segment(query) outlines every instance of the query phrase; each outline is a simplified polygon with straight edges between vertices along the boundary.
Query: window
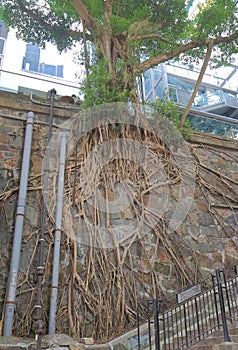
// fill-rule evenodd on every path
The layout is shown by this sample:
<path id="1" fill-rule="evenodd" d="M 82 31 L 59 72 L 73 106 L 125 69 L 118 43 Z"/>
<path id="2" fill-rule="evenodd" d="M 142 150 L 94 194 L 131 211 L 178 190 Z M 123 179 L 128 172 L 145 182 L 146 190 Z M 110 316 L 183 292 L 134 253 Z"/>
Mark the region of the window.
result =
<path id="1" fill-rule="evenodd" d="M 63 78 L 63 65 L 57 65 L 59 66 L 47 64 L 43 62 L 40 62 L 40 50 L 39 46 L 31 44 L 26 44 L 26 50 L 25 55 L 23 58 L 22 65 L 22 69 L 30 72 L 34 72 L 52 76 L 56 76 L 62 78 Z"/>
<path id="2" fill-rule="evenodd" d="M 0 39 L 0 55 L 3 55 L 4 53 L 5 39 L 1 38 Z"/>

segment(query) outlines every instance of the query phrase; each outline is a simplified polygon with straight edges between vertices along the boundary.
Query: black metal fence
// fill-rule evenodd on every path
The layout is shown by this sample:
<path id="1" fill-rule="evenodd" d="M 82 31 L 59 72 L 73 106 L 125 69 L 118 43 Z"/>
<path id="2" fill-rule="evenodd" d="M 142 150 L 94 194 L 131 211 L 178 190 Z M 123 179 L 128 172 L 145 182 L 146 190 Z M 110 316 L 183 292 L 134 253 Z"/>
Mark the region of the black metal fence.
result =
<path id="1" fill-rule="evenodd" d="M 206 338 L 219 329 L 223 330 L 224 337 L 224 341 L 230 341 L 228 325 L 238 319 L 238 273 L 237 266 L 225 269 L 217 269 L 214 275 L 209 276 L 205 283 L 201 283 L 177 294 L 177 304 L 165 311 L 163 299 L 155 299 L 147 301 L 148 315 L 148 333 L 147 342 L 141 342 L 140 328 L 138 323 L 138 349 L 174 350 L 187 349 L 193 345 Z"/>

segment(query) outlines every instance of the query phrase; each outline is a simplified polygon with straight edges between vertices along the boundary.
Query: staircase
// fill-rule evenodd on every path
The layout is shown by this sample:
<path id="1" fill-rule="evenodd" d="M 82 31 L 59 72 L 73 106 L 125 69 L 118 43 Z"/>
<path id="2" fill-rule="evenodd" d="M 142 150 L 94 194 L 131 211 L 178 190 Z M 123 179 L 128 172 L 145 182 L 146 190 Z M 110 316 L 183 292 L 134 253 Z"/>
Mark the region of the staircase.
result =
<path id="1" fill-rule="evenodd" d="M 238 325 L 230 325 L 228 328 L 231 342 L 224 342 L 224 336 L 222 331 L 221 330 L 216 332 L 206 339 L 195 345 L 191 347 L 191 350 L 237 350 L 238 348 Z"/>
<path id="2" fill-rule="evenodd" d="M 176 304 L 166 311 L 161 300 L 148 300 L 147 323 L 142 323 L 138 328 L 111 341 L 106 344 L 96 345 L 83 348 L 90 350 L 182 350 L 190 349 L 197 350 L 238 350 L 238 272 L 237 267 L 232 267 L 228 269 L 222 269 L 216 270 L 216 275 L 212 275 L 207 279 L 201 282 L 201 291 L 196 285 L 180 294 Z M 195 291 L 196 296 L 190 295 Z M 181 301 L 181 297 L 186 298 Z"/>
<path id="3" fill-rule="evenodd" d="M 165 311 L 162 303 L 155 299 L 148 302 L 148 319 L 147 334 L 144 325 L 139 328 L 141 334 L 138 338 L 138 349 L 153 350 L 157 350 L 214 349 L 218 350 L 233 349 L 238 350 L 238 278 L 237 268 L 232 269 L 222 269 L 216 270 L 216 275 L 212 275 L 210 282 L 206 280 L 205 289 L 201 285 L 201 291 L 196 290 L 195 286 L 179 294 L 179 297 L 185 297 L 170 309 Z M 195 296 L 190 295 L 195 292 Z M 134 349 L 134 347 L 128 347 L 127 348 Z"/>

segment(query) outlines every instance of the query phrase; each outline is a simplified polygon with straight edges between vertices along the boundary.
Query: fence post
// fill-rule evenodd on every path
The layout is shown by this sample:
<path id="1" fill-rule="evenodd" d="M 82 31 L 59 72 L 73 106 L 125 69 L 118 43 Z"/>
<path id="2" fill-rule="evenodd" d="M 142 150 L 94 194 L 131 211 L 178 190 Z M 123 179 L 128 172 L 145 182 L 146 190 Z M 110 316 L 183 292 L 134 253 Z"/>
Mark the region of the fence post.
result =
<path id="1" fill-rule="evenodd" d="M 220 306 L 221 310 L 222 322 L 224 337 L 225 342 L 231 342 L 228 331 L 226 314 L 225 311 L 224 299 L 223 295 L 221 278 L 220 274 L 221 270 L 220 269 L 216 269 L 216 277 L 217 281 L 219 298 Z"/>
<path id="2" fill-rule="evenodd" d="M 184 303 L 183 306 L 184 322 L 185 333 L 186 345 L 187 347 L 188 345 L 188 331 L 187 320 L 186 307 L 186 303 Z"/>
<path id="3" fill-rule="evenodd" d="M 137 307 L 137 330 L 138 346 L 138 350 L 140 350 L 141 346 L 140 339 L 140 317 L 139 304 Z"/>
<path id="4" fill-rule="evenodd" d="M 164 344 L 163 345 L 163 349 L 165 350 L 167 349 L 166 342 L 167 338 L 166 340 L 166 326 L 165 321 L 166 323 L 165 316 L 165 307 L 163 299 L 161 299 L 161 306 L 162 316 L 161 320 L 163 321 L 163 340 Z"/>
<path id="5" fill-rule="evenodd" d="M 156 350 L 160 350 L 160 338 L 159 329 L 159 325 L 158 312 L 159 314 L 158 305 L 158 300 L 156 299 L 153 300 L 154 308 L 154 322 L 155 338 L 155 346 Z"/>
<path id="6" fill-rule="evenodd" d="M 216 276 L 212 274 L 211 276 L 212 278 L 213 293 L 214 297 L 214 302 L 216 314 L 218 329 L 220 329 L 220 325 L 219 316 L 218 309 L 217 296 L 218 292 L 216 292 L 216 287 L 215 278 Z"/>
<path id="7" fill-rule="evenodd" d="M 227 302 L 229 313 L 229 318 L 232 324 L 232 314 L 231 310 L 230 299 L 228 291 L 228 284 L 226 278 L 225 271 L 223 270 L 220 271 L 224 274 L 223 275 L 224 282 L 225 288 L 224 286 L 227 300 Z M 229 286 L 229 290 L 230 292 L 230 288 Z"/>
<path id="8" fill-rule="evenodd" d="M 151 315 L 150 308 L 151 302 L 149 299 L 147 302 L 147 309 L 148 325 L 149 341 L 149 349 L 152 350 L 151 332 Z"/>

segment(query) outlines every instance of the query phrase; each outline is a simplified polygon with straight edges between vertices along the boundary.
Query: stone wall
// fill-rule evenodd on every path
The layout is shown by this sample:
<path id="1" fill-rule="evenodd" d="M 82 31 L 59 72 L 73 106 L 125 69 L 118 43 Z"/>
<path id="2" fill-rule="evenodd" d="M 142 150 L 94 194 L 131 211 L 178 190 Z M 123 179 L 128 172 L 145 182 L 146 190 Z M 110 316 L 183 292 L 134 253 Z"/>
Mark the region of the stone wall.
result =
<path id="1" fill-rule="evenodd" d="M 0 286 L 0 313 L 2 319 L 4 305 L 3 301 L 7 285 L 7 281 L 11 256 L 11 250 L 14 230 L 19 180 L 22 159 L 27 113 L 31 111 L 34 113 L 34 124 L 29 177 L 30 181 L 28 190 L 22 243 L 20 268 L 19 275 L 19 281 L 25 278 L 21 271 L 26 271 L 29 263 L 29 258 L 34 250 L 36 242 L 36 236 L 39 231 L 40 223 L 41 191 L 38 191 L 42 170 L 42 160 L 45 154 L 48 135 L 48 129 L 50 110 L 50 100 L 36 100 L 27 96 L 9 93 L 0 91 L 0 194 L 1 198 L 0 211 Z M 74 114 L 79 112 L 79 107 L 61 104 L 56 99 L 55 103 L 53 123 L 53 134 L 58 128 L 58 127 Z M 36 282 L 36 270 L 29 271 L 30 276 L 29 282 Z M 29 237 L 33 233 L 35 236 L 33 240 L 29 242 Z M 28 301 L 22 300 L 21 303 L 27 305 Z"/>
<path id="2" fill-rule="evenodd" d="M 18 327 L 16 334 L 33 335 L 32 325 L 27 329 L 27 322 L 32 323 L 33 314 L 32 303 L 28 299 L 28 291 L 34 291 L 36 280 L 36 271 L 37 261 L 29 261 L 37 256 L 37 242 L 39 234 L 41 205 L 41 190 L 39 186 L 39 179 L 41 175 L 42 160 L 44 156 L 47 138 L 50 106 L 47 100 L 37 101 L 26 96 L 0 92 L 0 211 L 0 305 L 0 317 L 3 318 L 4 300 L 8 277 L 15 218 L 22 150 L 24 139 L 26 115 L 28 111 L 34 112 L 35 118 L 31 156 L 30 178 L 27 199 L 26 215 L 23 235 L 19 279 L 17 307 Z M 195 274 L 199 265 L 199 277 L 204 277 L 216 268 L 238 263 L 237 245 L 238 237 L 238 142 L 224 139 L 215 136 L 194 134 L 191 138 L 189 145 L 191 156 L 195 165 L 196 183 L 192 204 L 189 209 L 188 214 L 170 238 L 176 244 L 180 244 L 180 252 L 187 261 L 191 261 Z M 163 291 L 175 291 L 178 287 L 176 276 L 169 252 L 162 247 L 156 252 L 155 270 L 159 285 Z M 53 236 L 53 227 L 47 224 L 48 238 L 46 243 L 49 254 L 45 268 L 46 280 L 44 292 L 45 308 L 45 314 L 48 310 L 50 289 L 51 263 Z M 57 129 L 62 123 L 79 111 L 77 107 L 66 105 L 61 105 L 56 100 L 54 111 L 54 122 L 53 131 Z M 136 268 L 140 273 L 149 292 L 151 280 L 150 269 L 151 264 L 153 241 L 148 247 L 147 258 L 139 259 Z M 67 288 L 64 283 L 69 244 L 66 237 L 62 244 L 60 278 L 61 287 Z M 68 315 L 58 318 L 58 331 L 72 333 L 68 320 Z M 93 319 L 91 314 L 88 320 L 88 327 L 83 336 L 91 336 L 93 332 Z M 80 272 L 84 258 L 78 254 L 78 267 Z M 165 215 L 169 218 L 173 213 L 173 208 L 169 205 Z M 61 304 L 65 303 L 66 294 L 62 294 Z M 24 319 L 24 324 L 21 323 L 20 318 Z M 143 291 L 142 296 L 147 294 Z"/>

